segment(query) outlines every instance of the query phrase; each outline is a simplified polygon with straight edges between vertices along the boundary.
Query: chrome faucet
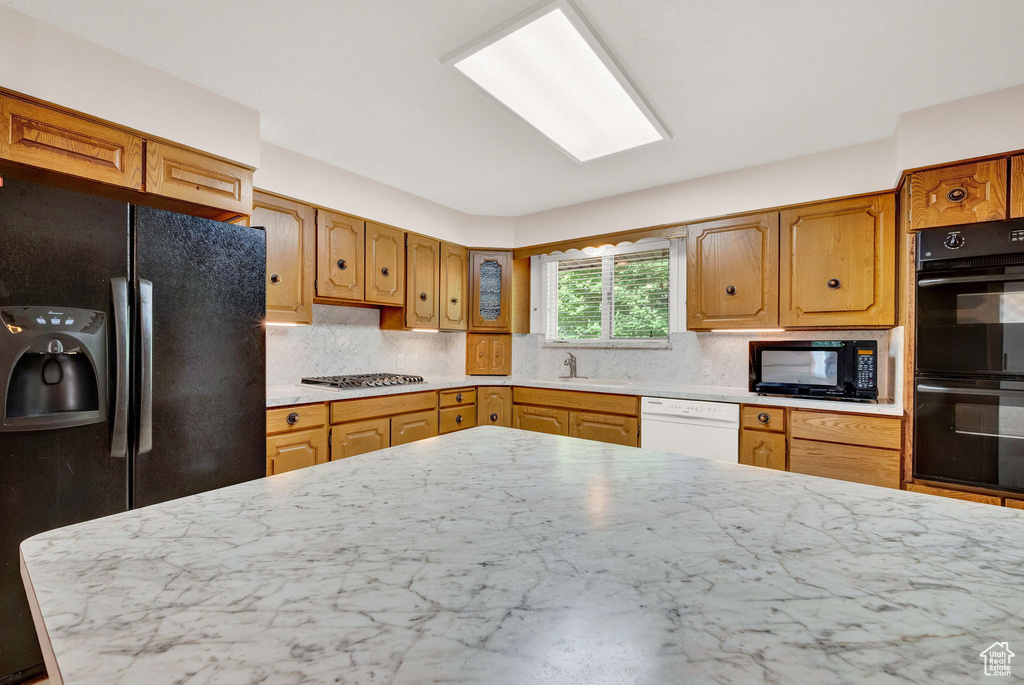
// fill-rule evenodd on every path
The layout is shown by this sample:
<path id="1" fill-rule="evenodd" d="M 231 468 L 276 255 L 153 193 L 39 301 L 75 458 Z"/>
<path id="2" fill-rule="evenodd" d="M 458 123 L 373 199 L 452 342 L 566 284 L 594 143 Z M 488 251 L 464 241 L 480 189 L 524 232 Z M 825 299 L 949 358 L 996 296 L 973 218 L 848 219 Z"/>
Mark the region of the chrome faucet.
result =
<path id="1" fill-rule="evenodd" d="M 586 378 L 577 375 L 577 358 L 571 353 L 567 353 L 568 355 L 567 359 L 563 361 L 563 365 L 568 366 L 570 375 L 559 377 L 563 379 L 567 379 Z"/>

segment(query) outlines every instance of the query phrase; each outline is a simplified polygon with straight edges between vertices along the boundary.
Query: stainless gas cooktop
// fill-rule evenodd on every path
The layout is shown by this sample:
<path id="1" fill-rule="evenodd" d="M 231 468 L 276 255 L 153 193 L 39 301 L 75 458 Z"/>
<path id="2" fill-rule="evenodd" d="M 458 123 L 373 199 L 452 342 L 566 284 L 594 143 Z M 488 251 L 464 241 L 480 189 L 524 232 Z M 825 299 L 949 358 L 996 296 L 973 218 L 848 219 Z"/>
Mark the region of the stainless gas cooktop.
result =
<path id="1" fill-rule="evenodd" d="M 336 389 L 391 386 L 424 383 L 423 377 L 414 375 L 383 373 L 374 373 L 370 374 L 359 374 L 303 378 L 301 382 L 305 384 L 327 387 Z"/>

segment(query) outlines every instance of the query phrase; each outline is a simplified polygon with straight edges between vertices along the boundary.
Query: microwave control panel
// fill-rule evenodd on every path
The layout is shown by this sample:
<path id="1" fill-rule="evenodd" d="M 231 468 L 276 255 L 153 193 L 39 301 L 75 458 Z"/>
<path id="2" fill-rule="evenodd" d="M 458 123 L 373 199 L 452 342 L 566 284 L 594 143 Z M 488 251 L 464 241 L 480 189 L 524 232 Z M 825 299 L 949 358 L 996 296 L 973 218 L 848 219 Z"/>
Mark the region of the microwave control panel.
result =
<path id="1" fill-rule="evenodd" d="M 855 387 L 859 389 L 874 389 L 876 382 L 876 355 L 874 350 L 868 349 L 855 349 Z"/>

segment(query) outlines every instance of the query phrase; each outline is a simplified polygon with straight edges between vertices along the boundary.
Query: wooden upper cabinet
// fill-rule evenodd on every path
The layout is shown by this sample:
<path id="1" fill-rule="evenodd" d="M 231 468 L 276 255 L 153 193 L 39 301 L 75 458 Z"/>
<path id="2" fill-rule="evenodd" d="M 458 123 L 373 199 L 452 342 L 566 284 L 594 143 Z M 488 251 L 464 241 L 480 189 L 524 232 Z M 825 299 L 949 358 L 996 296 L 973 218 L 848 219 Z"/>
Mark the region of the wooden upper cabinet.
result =
<path id="1" fill-rule="evenodd" d="M 1019 218 L 1024 217 L 1024 155 L 1019 155 L 1011 158 L 1010 205 L 1010 216 L 1013 218 Z"/>
<path id="2" fill-rule="evenodd" d="M 778 293 L 779 213 L 765 213 L 716 221 L 694 224 L 687 227 L 687 328 L 693 330 L 731 328 L 778 327 Z"/>
<path id="3" fill-rule="evenodd" d="M 366 226 L 365 253 L 365 302 L 401 306 L 404 302 L 405 233 L 399 229 L 367 221 Z"/>
<path id="4" fill-rule="evenodd" d="M 892 192 L 878 195 L 833 201 L 803 206 L 781 212 L 780 259 L 780 324 L 785 327 L 890 327 L 895 325 L 896 249 L 895 199 Z"/>
<path id="5" fill-rule="evenodd" d="M 910 229 L 914 231 L 928 228 L 966 224 L 1006 219 L 1007 215 L 1007 159 L 985 161 L 969 163 L 912 173 L 909 177 L 910 191 Z"/>
<path id="6" fill-rule="evenodd" d="M 310 206 L 287 199 L 261 192 L 255 192 L 251 225 L 264 227 L 266 231 L 267 258 L 266 281 L 266 300 L 267 320 L 273 322 L 311 324 L 315 261 L 315 249 L 316 231 L 314 209 Z"/>
<path id="7" fill-rule="evenodd" d="M 405 301 L 405 323 L 408 328 L 439 329 L 439 312 L 438 295 L 440 288 L 440 241 L 413 234 L 406 234 L 406 251 L 407 285 Z"/>
<path id="8" fill-rule="evenodd" d="M 317 244 L 316 297 L 346 300 L 360 301 L 364 300 L 364 254 L 365 224 L 363 220 L 322 209 L 317 209 Z"/>
<path id="9" fill-rule="evenodd" d="M 467 375 L 511 375 L 511 335 L 503 334 L 483 334 L 469 333 L 466 341 L 467 357 Z"/>
<path id="10" fill-rule="evenodd" d="M 250 214 L 253 206 L 253 172 L 249 169 L 195 152 L 152 140 L 146 142 L 146 192 L 160 196 L 223 210 L 235 214 Z"/>
<path id="11" fill-rule="evenodd" d="M 444 330 L 467 330 L 468 301 L 466 294 L 468 283 L 467 275 L 468 257 L 468 249 L 449 243 L 440 243 L 440 290 L 439 294 L 440 316 L 440 328 Z"/>
<path id="12" fill-rule="evenodd" d="M 511 333 L 512 318 L 511 295 L 512 271 L 512 255 L 511 251 L 487 250 L 469 250 L 470 287 L 470 302 L 469 331 Z"/>
<path id="13" fill-rule="evenodd" d="M 6 96 L 0 95 L 0 159 L 136 190 L 143 189 L 143 142 L 140 137 L 125 131 L 70 114 Z"/>

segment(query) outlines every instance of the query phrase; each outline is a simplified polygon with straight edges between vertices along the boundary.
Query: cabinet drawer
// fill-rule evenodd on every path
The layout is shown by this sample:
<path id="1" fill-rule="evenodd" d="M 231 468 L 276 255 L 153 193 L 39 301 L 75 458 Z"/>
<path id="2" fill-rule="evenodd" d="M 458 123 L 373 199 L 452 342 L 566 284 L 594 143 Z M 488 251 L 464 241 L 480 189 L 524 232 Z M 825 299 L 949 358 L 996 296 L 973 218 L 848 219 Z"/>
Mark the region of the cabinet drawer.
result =
<path id="1" fill-rule="evenodd" d="M 431 437 L 438 435 L 438 413 L 436 409 L 397 416 L 391 418 L 391 445 L 396 446 Z"/>
<path id="2" fill-rule="evenodd" d="M 378 417 L 382 417 L 437 408 L 437 392 L 425 392 L 337 401 L 331 403 L 331 423 L 335 424 L 344 422 Z"/>
<path id="3" fill-rule="evenodd" d="M 792 437 L 895 450 L 901 449 L 901 419 L 895 418 L 797 410 L 792 410 L 790 416 Z"/>
<path id="4" fill-rule="evenodd" d="M 970 501 L 999 506 L 1001 503 L 1001 498 L 994 496 L 985 495 L 974 493 L 934 487 L 911 483 L 906 483 L 906 490 L 916 492 L 966 501 Z M 1007 500 L 1007 506 L 1013 506 L 1008 503 L 1012 500 Z"/>
<path id="5" fill-rule="evenodd" d="M 268 435 L 283 432 L 301 430 L 322 426 L 327 423 L 327 407 L 322 404 L 311 404 L 299 406 L 268 410 L 266 426 Z"/>
<path id="6" fill-rule="evenodd" d="M 639 416 L 639 398 L 635 396 L 606 394 L 537 388 L 517 387 L 514 390 L 514 404 L 530 404 L 598 412 L 622 414 L 632 416 Z"/>
<path id="7" fill-rule="evenodd" d="M 386 448 L 390 446 L 390 418 L 381 418 L 340 424 L 331 428 L 331 460 L 337 460 Z"/>
<path id="8" fill-rule="evenodd" d="M 933 227 L 949 226 L 1006 219 L 1007 160 L 1000 159 L 958 165 L 917 172 L 910 175 L 910 212 L 911 230 L 915 231 Z"/>
<path id="9" fill-rule="evenodd" d="M 327 431 L 321 428 L 282 434 L 268 437 L 266 447 L 266 474 L 269 476 L 324 463 L 328 460 Z"/>
<path id="10" fill-rule="evenodd" d="M 472 388 L 460 389 L 441 391 L 439 394 L 439 405 L 441 408 L 475 404 L 476 400 L 476 389 Z"/>
<path id="11" fill-rule="evenodd" d="M 448 407 L 439 411 L 439 433 L 444 434 L 476 426 L 476 409 L 474 405 L 470 405 L 463 407 Z"/>
<path id="12" fill-rule="evenodd" d="M 146 191 L 153 194 L 219 209 L 234 214 L 251 214 L 253 203 L 253 172 L 243 167 L 198 153 L 155 141 L 146 141 Z"/>
<path id="13" fill-rule="evenodd" d="M 32 103 L 0 95 L 0 158 L 11 161 L 74 176 L 141 191 L 143 183 L 143 142 L 141 138 L 122 130 Z"/>
<path id="14" fill-rule="evenodd" d="M 741 428 L 783 432 L 785 428 L 786 409 L 781 407 L 772 407 L 752 405 L 743 405 L 741 415 Z"/>
<path id="15" fill-rule="evenodd" d="M 796 473 L 893 488 L 900 488 L 900 451 L 814 441 L 793 438 L 790 443 L 789 456 L 789 470 Z"/>

